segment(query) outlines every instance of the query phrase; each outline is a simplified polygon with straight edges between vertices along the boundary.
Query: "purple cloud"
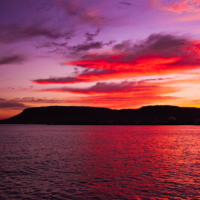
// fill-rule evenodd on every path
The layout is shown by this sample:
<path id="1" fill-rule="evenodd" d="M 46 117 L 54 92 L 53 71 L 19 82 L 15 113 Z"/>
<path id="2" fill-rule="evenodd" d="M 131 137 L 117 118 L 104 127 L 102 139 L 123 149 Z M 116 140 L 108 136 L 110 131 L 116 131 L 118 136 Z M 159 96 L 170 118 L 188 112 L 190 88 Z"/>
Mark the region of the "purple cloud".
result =
<path id="1" fill-rule="evenodd" d="M 12 100 L 8 100 L 1 98 L 0 99 L 0 108 L 3 108 L 1 109 L 6 108 L 6 109 L 8 108 L 17 109 L 25 108 L 29 107 L 27 106 L 22 103 Z"/>
<path id="2" fill-rule="evenodd" d="M 76 78 L 77 77 L 60 77 L 56 78 L 52 77 L 53 78 L 41 79 L 36 79 L 31 81 L 31 82 L 39 84 L 58 84 L 73 83 L 84 82 L 84 80 Z"/>
<path id="3" fill-rule="evenodd" d="M 127 6 L 133 6 L 133 4 L 128 2 L 121 2 L 119 3 Z"/>
<path id="4" fill-rule="evenodd" d="M 86 41 L 93 41 L 95 36 L 96 36 L 100 33 L 100 29 L 97 29 L 95 33 L 91 34 L 93 33 L 88 33 L 90 32 L 85 33 L 86 39 Z"/>
<path id="5" fill-rule="evenodd" d="M 54 27 L 45 26 L 43 23 L 34 23 L 28 26 L 23 26 L 18 24 L 14 24 L 6 25 L 0 24 L 0 35 L 1 41 L 6 42 L 4 43 L 12 42 L 29 39 L 31 38 L 38 37 L 45 37 L 51 39 L 57 39 L 61 38 L 70 39 L 74 34 L 74 32 L 72 31 L 58 29 Z"/>
<path id="6" fill-rule="evenodd" d="M 107 83 L 109 82 L 98 82 L 94 85 L 90 87 L 86 88 L 77 88 L 65 87 L 61 88 L 49 89 L 43 90 L 46 91 L 51 91 L 62 92 L 66 92 L 82 94 L 108 94 L 126 92 L 141 91 L 145 89 L 146 91 L 148 87 L 149 88 L 157 87 L 158 86 L 146 85 L 139 85 L 140 82 L 130 81 L 125 81 L 118 83 L 113 82 Z"/>
<path id="7" fill-rule="evenodd" d="M 18 64 L 24 61 L 25 59 L 23 56 L 19 55 L 15 55 L 11 56 L 8 56 L 0 58 L 0 65 L 13 64 Z"/>

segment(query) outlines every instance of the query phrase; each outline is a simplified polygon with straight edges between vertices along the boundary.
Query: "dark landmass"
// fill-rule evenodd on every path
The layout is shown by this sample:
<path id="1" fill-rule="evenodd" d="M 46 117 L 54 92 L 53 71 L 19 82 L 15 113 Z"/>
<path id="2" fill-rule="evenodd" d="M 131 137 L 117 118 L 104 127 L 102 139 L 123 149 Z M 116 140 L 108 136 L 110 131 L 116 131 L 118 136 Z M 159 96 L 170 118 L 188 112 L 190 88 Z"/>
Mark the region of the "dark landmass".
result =
<path id="1" fill-rule="evenodd" d="M 114 110 L 106 108 L 90 107 L 76 107 L 54 106 L 48 107 L 38 107 L 28 108 L 18 115 L 7 119 L 1 120 L 0 124 L 38 124 L 61 125 L 165 125 L 169 124 L 180 125 L 189 125 L 193 124 L 200 125 L 200 108 L 191 108 L 172 106 L 149 106 L 143 107 L 139 109 L 130 109 Z"/>

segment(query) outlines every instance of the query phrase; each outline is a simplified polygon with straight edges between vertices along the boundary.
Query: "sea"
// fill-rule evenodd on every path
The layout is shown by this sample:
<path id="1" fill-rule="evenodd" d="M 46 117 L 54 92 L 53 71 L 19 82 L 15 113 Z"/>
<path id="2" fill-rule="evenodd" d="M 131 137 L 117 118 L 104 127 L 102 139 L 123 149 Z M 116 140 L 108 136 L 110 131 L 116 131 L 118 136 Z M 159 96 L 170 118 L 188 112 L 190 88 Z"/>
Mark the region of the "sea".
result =
<path id="1" fill-rule="evenodd" d="M 111 200 L 120 199 L 127 200 L 131 199 L 136 200 L 163 200 L 174 199 L 181 200 L 185 199 L 190 200 L 200 200 L 200 126 L 75 126 L 65 125 L 61 126 L 53 125 L 0 125 L 0 199 L 3 200 L 27 199 L 34 200 L 46 199 L 51 200 L 61 199 L 84 200 Z"/>

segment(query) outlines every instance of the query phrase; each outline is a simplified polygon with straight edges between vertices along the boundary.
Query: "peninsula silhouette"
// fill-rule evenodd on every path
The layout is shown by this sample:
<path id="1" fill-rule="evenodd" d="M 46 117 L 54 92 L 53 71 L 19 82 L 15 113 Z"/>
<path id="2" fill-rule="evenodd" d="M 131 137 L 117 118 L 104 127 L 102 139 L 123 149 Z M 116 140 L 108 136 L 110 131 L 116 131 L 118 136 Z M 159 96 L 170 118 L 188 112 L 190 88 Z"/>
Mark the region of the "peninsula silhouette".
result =
<path id="1" fill-rule="evenodd" d="M 68 107 L 66 106 L 50 106 L 48 107 L 36 107 L 28 108 L 24 110 L 19 114 L 13 117 L 6 119 L 0 121 L 0 124 L 35 124 L 64 125 L 113 125 L 155 125 L 178 124 L 200 124 L 200 108 L 191 108 L 172 106 L 148 106 L 142 107 L 138 109 L 131 109 L 113 110 L 108 108 L 90 107 L 76 107 L 72 106 Z"/>

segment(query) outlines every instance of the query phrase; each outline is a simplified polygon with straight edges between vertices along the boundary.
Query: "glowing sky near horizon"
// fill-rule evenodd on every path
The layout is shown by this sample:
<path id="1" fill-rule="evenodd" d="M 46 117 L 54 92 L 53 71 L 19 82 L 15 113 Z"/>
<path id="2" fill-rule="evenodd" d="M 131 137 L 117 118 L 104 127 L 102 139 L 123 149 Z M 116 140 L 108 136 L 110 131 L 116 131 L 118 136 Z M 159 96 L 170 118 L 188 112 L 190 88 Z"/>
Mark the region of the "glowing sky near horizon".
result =
<path id="1" fill-rule="evenodd" d="M 200 4 L 200 0 L 113 0 L 109 1 L 105 0 L 42 0 L 38 1 L 30 0 L 10 0 L 8 1 L 0 1 L 0 119 L 7 118 L 17 114 L 27 107 L 32 107 L 56 105 L 71 106 L 91 106 L 106 107 L 115 109 L 132 108 L 137 108 L 148 105 L 168 105 L 200 107 Z"/>

